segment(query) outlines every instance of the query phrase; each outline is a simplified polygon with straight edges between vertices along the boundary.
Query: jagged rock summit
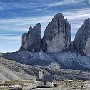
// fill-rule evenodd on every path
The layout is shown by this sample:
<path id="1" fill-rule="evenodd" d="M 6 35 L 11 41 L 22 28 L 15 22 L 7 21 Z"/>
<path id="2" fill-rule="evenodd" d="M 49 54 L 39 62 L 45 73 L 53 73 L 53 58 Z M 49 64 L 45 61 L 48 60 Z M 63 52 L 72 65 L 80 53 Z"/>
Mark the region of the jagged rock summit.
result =
<path id="1" fill-rule="evenodd" d="M 57 53 L 64 50 L 68 50 L 70 42 L 71 42 L 71 29 L 70 25 L 67 20 L 68 19 L 64 19 L 64 17 L 61 13 L 57 13 L 52 20 L 48 25 L 45 30 L 44 35 L 42 41 L 41 38 L 41 25 L 40 23 L 36 24 L 37 25 L 32 28 L 31 25 L 28 32 L 29 33 L 24 33 L 22 36 L 22 44 L 20 50 L 27 50 L 31 52 L 37 52 L 42 50 L 43 52 L 56 53 Z"/>
<path id="2" fill-rule="evenodd" d="M 82 28 L 79 28 L 78 32 L 76 34 L 74 41 L 74 47 L 75 51 L 79 52 L 80 53 L 85 55 L 90 56 L 90 19 L 89 18 L 85 20 L 84 19 L 84 24 L 80 27 Z"/>
<path id="3" fill-rule="evenodd" d="M 44 33 L 44 35 L 42 41 L 42 50 L 45 52 L 52 53 L 56 53 L 60 52 L 64 50 L 67 50 L 71 41 L 71 29 L 70 25 L 67 20 L 68 19 L 64 19 L 64 15 L 63 17 L 62 13 L 57 13 L 52 20 L 48 25 L 45 30 Z"/>
<path id="4" fill-rule="evenodd" d="M 20 50 L 27 50 L 32 52 L 36 52 L 41 50 L 41 24 L 39 23 L 37 24 L 35 24 L 37 25 L 32 28 L 31 25 L 28 32 L 29 33 L 24 33 L 22 36 L 22 43 L 21 41 L 22 44 Z"/>

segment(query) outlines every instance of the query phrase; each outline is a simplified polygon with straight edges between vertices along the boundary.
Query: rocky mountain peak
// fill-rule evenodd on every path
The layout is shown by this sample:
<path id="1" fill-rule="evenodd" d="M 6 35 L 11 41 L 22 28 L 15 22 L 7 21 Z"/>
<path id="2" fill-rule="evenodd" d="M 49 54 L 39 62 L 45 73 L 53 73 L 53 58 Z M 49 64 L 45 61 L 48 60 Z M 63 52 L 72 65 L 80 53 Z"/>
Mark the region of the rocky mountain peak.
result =
<path id="1" fill-rule="evenodd" d="M 86 25 L 90 24 L 90 18 L 87 18 L 89 19 L 84 20 L 84 24 L 88 24 Z"/>
<path id="2" fill-rule="evenodd" d="M 32 27 L 30 25 L 28 33 L 24 33 L 22 36 L 22 44 L 20 50 L 27 50 L 31 52 L 36 52 L 41 51 L 41 48 L 43 52 L 52 53 L 58 53 L 62 51 L 69 51 L 69 47 L 73 46 L 72 47 L 70 50 L 73 48 L 73 51 L 80 52 L 82 54 L 84 54 L 90 56 L 90 49 L 89 51 L 90 45 L 90 20 L 89 18 L 83 21 L 85 22 L 83 24 L 76 34 L 76 36 L 72 44 L 71 43 L 71 26 L 66 18 L 65 20 L 64 17 L 62 13 L 57 13 L 52 20 L 47 26 L 44 32 L 44 35 L 42 39 L 41 38 L 41 24 L 39 23 L 36 24 L 36 26 Z"/>
<path id="3" fill-rule="evenodd" d="M 88 56 L 90 56 L 90 19 L 89 18 L 85 20 L 84 21 L 84 22 L 82 26 L 81 25 L 81 29 L 80 27 L 78 31 L 76 34 L 74 41 L 74 46 L 76 51 L 82 54 L 84 54 Z"/>
<path id="4" fill-rule="evenodd" d="M 39 22 L 37 25 L 36 23 L 36 27 L 35 25 L 33 29 L 36 30 L 41 30 L 41 24 Z"/>
<path id="5" fill-rule="evenodd" d="M 54 19 L 58 19 L 56 20 L 60 19 L 64 19 L 64 17 L 62 13 L 57 13 L 54 17 Z"/>
<path id="6" fill-rule="evenodd" d="M 31 25 L 29 28 L 29 31 L 33 30 L 32 29 Z"/>
<path id="7" fill-rule="evenodd" d="M 64 17 L 62 13 L 57 13 L 52 20 L 48 25 L 45 30 L 44 33 L 43 39 L 41 41 L 41 24 L 39 23 L 35 25 L 37 26 L 31 27 L 30 25 L 28 33 L 23 34 L 22 37 L 22 45 L 20 49 L 21 50 L 27 50 L 31 52 L 36 52 L 41 50 L 42 48 L 42 51 L 47 52 L 55 53 L 56 51 L 56 53 L 61 51 L 64 50 L 68 49 L 70 41 L 71 41 L 71 29 L 70 25 L 67 20 L 68 19 L 64 19 Z"/>
<path id="8" fill-rule="evenodd" d="M 71 29 L 70 25 L 67 20 L 68 19 L 64 19 L 64 17 L 61 13 L 57 13 L 52 20 L 48 25 L 45 30 L 44 32 L 44 36 L 42 40 L 42 49 L 44 52 L 48 52 L 53 53 L 54 52 L 55 53 L 59 52 L 68 48 L 69 44 L 69 43 L 71 40 Z"/>
<path id="9" fill-rule="evenodd" d="M 39 23 L 37 24 L 35 24 L 37 25 L 32 28 L 31 25 L 28 32 L 29 33 L 24 33 L 22 36 L 22 45 L 20 49 L 21 50 L 27 50 L 32 52 L 36 52 L 41 50 L 41 24 Z"/>

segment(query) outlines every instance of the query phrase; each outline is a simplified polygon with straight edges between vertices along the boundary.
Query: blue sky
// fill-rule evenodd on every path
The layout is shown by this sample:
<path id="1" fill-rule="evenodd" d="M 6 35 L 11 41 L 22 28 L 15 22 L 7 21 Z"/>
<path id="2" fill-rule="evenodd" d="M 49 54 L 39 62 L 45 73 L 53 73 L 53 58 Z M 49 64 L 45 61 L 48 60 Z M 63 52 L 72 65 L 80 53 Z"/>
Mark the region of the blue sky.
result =
<path id="1" fill-rule="evenodd" d="M 51 20 L 55 14 L 59 12 L 64 14 L 65 18 L 68 18 L 69 23 L 71 24 L 72 32 L 72 41 L 78 29 L 82 24 L 85 19 L 90 18 L 90 4 L 89 2 L 90 0 L 0 0 L 0 52 L 11 52 L 15 51 L 19 49 L 21 44 L 21 35 L 25 32 L 27 32 L 30 25 L 33 26 L 37 23 L 41 23 L 42 25 L 42 37 L 44 32 L 45 28 L 47 25 Z"/>

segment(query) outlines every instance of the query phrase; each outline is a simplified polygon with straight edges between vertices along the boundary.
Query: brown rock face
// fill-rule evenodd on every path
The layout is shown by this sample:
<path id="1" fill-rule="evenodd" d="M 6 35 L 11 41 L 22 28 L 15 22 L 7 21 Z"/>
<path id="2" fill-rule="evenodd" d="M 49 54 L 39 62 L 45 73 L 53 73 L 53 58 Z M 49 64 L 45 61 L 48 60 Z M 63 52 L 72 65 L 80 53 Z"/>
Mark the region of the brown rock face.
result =
<path id="1" fill-rule="evenodd" d="M 89 18 L 85 20 L 83 25 L 82 25 L 80 29 L 79 27 L 78 33 L 77 31 L 76 36 L 74 40 L 74 47 L 75 51 L 80 52 L 78 53 L 84 54 L 88 56 L 90 56 L 90 19 Z"/>
<path id="2" fill-rule="evenodd" d="M 43 39 L 42 40 L 42 50 L 45 52 L 53 53 L 57 53 L 64 50 L 67 50 L 69 46 L 71 39 L 71 29 L 70 25 L 67 20 L 68 19 L 64 19 L 64 17 L 61 13 L 57 13 L 59 14 L 56 14 L 52 20 L 48 25 L 45 30 Z"/>
<path id="3" fill-rule="evenodd" d="M 39 23 L 37 24 L 35 24 L 37 25 L 32 28 L 31 25 L 28 32 L 29 33 L 24 33 L 22 36 L 22 44 L 20 50 L 27 50 L 32 52 L 36 52 L 41 50 L 41 24 Z"/>

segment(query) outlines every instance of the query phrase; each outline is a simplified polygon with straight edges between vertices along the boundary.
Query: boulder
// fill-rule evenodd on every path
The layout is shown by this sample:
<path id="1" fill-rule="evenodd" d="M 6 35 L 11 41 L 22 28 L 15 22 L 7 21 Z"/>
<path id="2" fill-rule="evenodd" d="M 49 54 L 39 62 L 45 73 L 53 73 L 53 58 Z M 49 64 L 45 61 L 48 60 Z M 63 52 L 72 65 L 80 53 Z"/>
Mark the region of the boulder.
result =
<path id="1" fill-rule="evenodd" d="M 84 24 L 80 27 L 76 34 L 74 41 L 74 47 L 75 51 L 80 53 L 84 55 L 90 56 L 90 19 L 89 18 L 85 20 L 84 19 Z"/>
<path id="2" fill-rule="evenodd" d="M 57 13 L 52 20 L 48 25 L 45 30 L 44 32 L 44 36 L 43 36 L 42 40 L 41 44 L 42 42 L 42 49 L 44 52 L 51 53 L 56 53 L 60 52 L 64 50 L 68 50 L 70 42 L 71 42 L 71 27 L 66 18 L 65 20 L 64 17 L 62 14 L 63 13 Z"/>
<path id="3" fill-rule="evenodd" d="M 41 24 L 39 23 L 37 24 L 35 24 L 37 25 L 32 28 L 31 25 L 28 32 L 29 33 L 24 33 L 22 36 L 22 43 L 21 41 L 22 44 L 20 50 L 27 50 L 31 52 L 37 52 L 41 50 Z"/>

